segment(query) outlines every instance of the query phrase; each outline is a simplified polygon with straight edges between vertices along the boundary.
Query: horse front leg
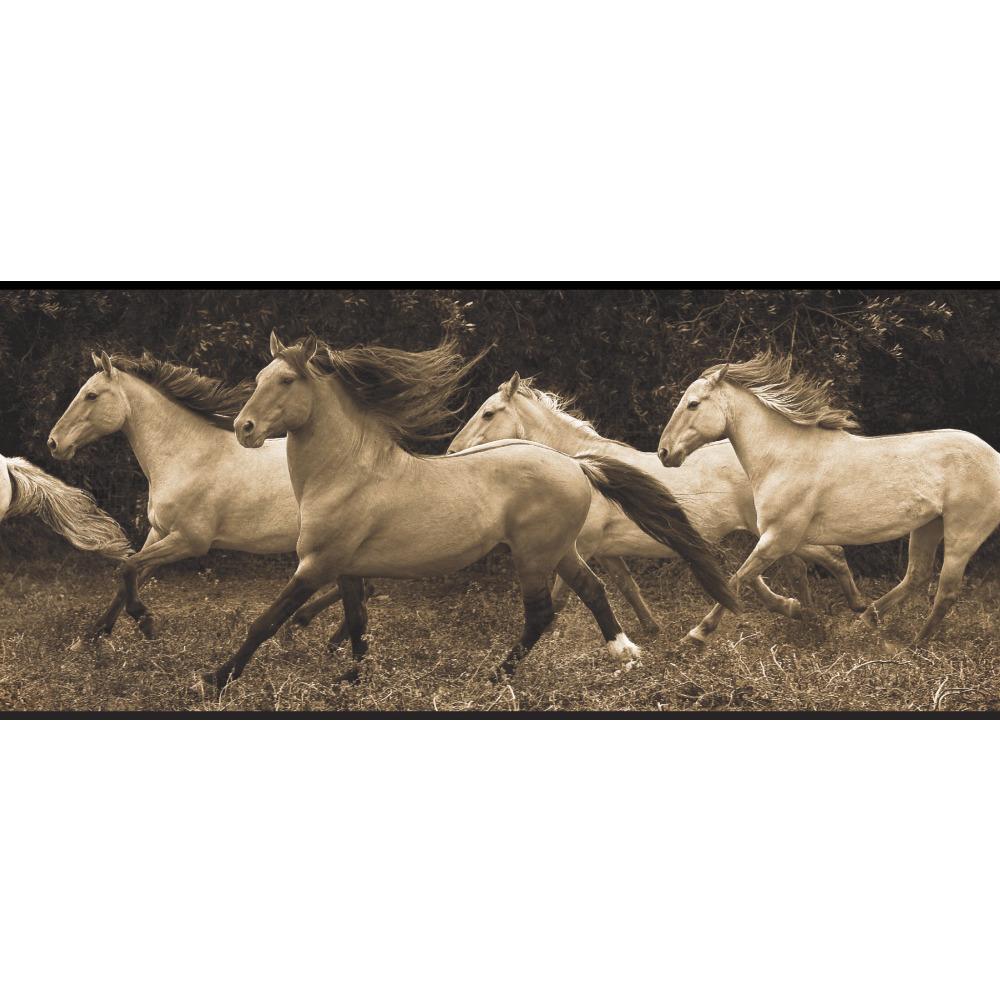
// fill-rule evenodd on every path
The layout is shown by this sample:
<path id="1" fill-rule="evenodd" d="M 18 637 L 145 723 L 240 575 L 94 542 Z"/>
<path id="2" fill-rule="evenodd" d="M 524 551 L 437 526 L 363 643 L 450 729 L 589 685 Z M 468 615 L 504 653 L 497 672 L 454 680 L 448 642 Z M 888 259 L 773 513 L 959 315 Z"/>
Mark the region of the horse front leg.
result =
<path id="1" fill-rule="evenodd" d="M 731 578 L 730 583 L 738 601 L 744 582 L 760 576 L 778 559 L 794 550 L 796 543 L 786 536 L 782 537 L 776 528 L 769 528 L 760 537 L 754 549 L 743 564 Z M 725 609 L 720 605 L 716 605 L 699 625 L 688 633 L 687 639 L 702 645 L 707 641 L 707 636 L 714 632 L 722 618 Z"/>
<path id="2" fill-rule="evenodd" d="M 238 679 L 260 645 L 272 637 L 278 630 L 318 589 L 316 585 L 302 577 L 295 575 L 274 603 L 261 615 L 251 625 L 246 639 L 237 651 L 217 670 L 202 674 L 203 681 L 221 691 L 232 681 Z"/>
<path id="3" fill-rule="evenodd" d="M 868 603 L 858 588 L 842 547 L 833 545 L 803 545 L 795 553 L 806 560 L 820 565 L 834 577 L 844 594 L 851 611 L 862 612 L 867 609 Z"/>
<path id="4" fill-rule="evenodd" d="M 94 622 L 88 633 L 88 639 L 95 640 L 102 636 L 108 636 L 112 633 L 116 623 L 126 603 L 127 593 L 125 583 L 121 572 L 119 572 L 118 587 L 114 598 L 103 614 Z M 155 529 L 151 528 L 143 544 L 143 549 L 147 549 L 160 540 L 161 536 Z M 136 592 L 146 578 L 147 574 L 142 573 L 136 581 Z"/>
<path id="5" fill-rule="evenodd" d="M 342 640 L 337 641 L 337 637 L 346 631 L 351 640 L 352 654 L 355 661 L 361 661 L 368 651 L 369 645 L 366 636 L 368 624 L 367 608 L 365 603 L 366 585 L 362 578 L 352 577 L 341 577 L 339 581 L 345 613 L 345 620 L 337 634 L 329 640 L 331 653 L 337 648 Z M 354 683 L 360 678 L 360 668 L 356 665 L 343 672 L 340 679 Z"/>
<path id="6" fill-rule="evenodd" d="M 122 586 L 125 610 L 136 621 L 141 632 L 148 639 L 156 639 L 157 627 L 154 617 L 138 595 L 140 578 L 145 578 L 157 567 L 176 562 L 182 559 L 206 554 L 210 547 L 210 542 L 173 531 L 162 537 L 149 541 L 154 536 L 151 531 L 141 551 L 126 560 L 122 570 Z"/>
<path id="7" fill-rule="evenodd" d="M 341 588 L 336 586 L 301 608 L 293 617 L 290 623 L 290 627 L 307 628 L 319 613 L 341 600 Z"/>

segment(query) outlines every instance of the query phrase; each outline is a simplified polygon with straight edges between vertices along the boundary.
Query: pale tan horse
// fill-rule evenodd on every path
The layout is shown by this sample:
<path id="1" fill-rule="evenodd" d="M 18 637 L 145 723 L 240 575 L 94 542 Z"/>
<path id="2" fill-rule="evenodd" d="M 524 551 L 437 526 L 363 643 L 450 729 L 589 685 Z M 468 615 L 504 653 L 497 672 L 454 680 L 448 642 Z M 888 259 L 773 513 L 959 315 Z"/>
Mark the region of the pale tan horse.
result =
<path id="1" fill-rule="evenodd" d="M 6 458 L 0 454 L 0 520 L 25 515 L 34 515 L 80 550 L 95 552 L 112 560 L 122 561 L 133 552 L 121 527 L 97 505 L 89 493 L 64 483 L 23 458 Z"/>
<path id="2" fill-rule="evenodd" d="M 673 494 L 697 531 L 709 542 L 717 542 L 737 530 L 756 534 L 757 522 L 751 485 L 729 441 L 703 449 L 681 468 L 665 469 L 655 453 L 641 452 L 627 444 L 600 436 L 592 424 L 569 411 L 566 401 L 516 374 L 482 404 L 451 443 L 450 452 L 501 439 L 522 439 L 539 442 L 571 456 L 584 453 L 604 455 L 629 464 L 654 477 Z M 652 615 L 621 556 L 673 559 L 678 555 L 643 532 L 614 505 L 596 495 L 576 547 L 584 559 L 598 558 L 649 632 L 657 627 Z M 837 579 L 852 610 L 862 611 L 867 605 L 857 588 L 841 548 L 803 545 L 786 560 L 799 592 L 799 600 L 783 598 L 772 591 L 760 576 L 749 582 L 769 611 L 798 618 L 802 603 L 810 604 L 806 561 L 820 564 Z M 558 579 L 552 596 L 558 605 L 566 586 Z"/>
<path id="3" fill-rule="evenodd" d="M 157 567 L 204 554 L 214 548 L 262 554 L 292 553 L 298 533 L 298 511 L 287 470 L 284 441 L 274 441 L 255 454 L 239 446 L 232 429 L 232 419 L 252 392 L 250 383 L 230 388 L 187 367 L 164 362 L 145 354 L 142 358 L 114 357 L 93 355 L 96 373 L 86 381 L 52 430 L 47 444 L 56 459 L 71 460 L 80 448 L 120 430 L 126 436 L 149 484 L 148 515 L 150 530 L 140 553 L 128 559 L 118 594 L 93 628 L 93 635 L 110 634 L 124 605 L 147 639 L 156 637 L 155 618 L 137 594 L 143 578 Z M 360 582 L 350 581 L 343 597 L 355 655 L 360 657 L 367 647 L 362 637 L 365 624 Z M 334 645 L 343 638 L 343 628 L 331 641 Z"/>
<path id="4" fill-rule="evenodd" d="M 240 675 L 254 653 L 320 586 L 344 574 L 372 577 L 414 578 L 458 572 L 503 543 L 510 548 L 521 585 L 525 612 L 525 630 L 500 667 L 511 673 L 553 621 L 549 578 L 557 570 L 594 614 L 612 656 L 625 661 L 639 654 L 612 613 L 603 586 L 576 552 L 575 542 L 589 511 L 594 487 L 614 500 L 655 535 L 679 549 L 707 590 L 733 605 L 718 564 L 668 492 L 653 479 L 611 459 L 597 457 L 578 460 L 537 444 L 505 441 L 446 457 L 423 457 L 408 450 L 453 414 L 446 406 L 471 369 L 450 340 L 429 351 L 409 352 L 373 346 L 334 351 L 310 337 L 300 346 L 287 348 L 272 334 L 272 361 L 257 377 L 257 389 L 235 421 L 238 440 L 248 448 L 264 448 L 268 438 L 287 433 L 289 470 L 300 510 L 299 565 L 294 577 L 273 605 L 254 622 L 242 647 L 205 680 L 221 687 Z"/>
<path id="5" fill-rule="evenodd" d="M 665 465 L 678 466 L 704 444 L 728 436 L 752 484 L 761 534 L 758 544 L 732 580 L 734 588 L 802 544 L 871 544 L 909 536 L 909 562 L 903 582 L 872 604 L 864 618 L 872 624 L 896 605 L 924 592 L 931 578 L 937 546 L 944 539 L 943 564 L 932 609 L 916 639 L 918 646 L 934 632 L 958 596 L 967 562 L 1000 522 L 1000 454 L 976 436 L 954 429 L 875 437 L 860 436 L 853 415 L 831 403 L 827 384 L 790 373 L 790 361 L 767 353 L 744 363 L 711 367 L 686 390 L 661 437 L 659 455 Z M 700 627 L 707 633 L 716 627 L 722 611 L 713 611 Z"/>

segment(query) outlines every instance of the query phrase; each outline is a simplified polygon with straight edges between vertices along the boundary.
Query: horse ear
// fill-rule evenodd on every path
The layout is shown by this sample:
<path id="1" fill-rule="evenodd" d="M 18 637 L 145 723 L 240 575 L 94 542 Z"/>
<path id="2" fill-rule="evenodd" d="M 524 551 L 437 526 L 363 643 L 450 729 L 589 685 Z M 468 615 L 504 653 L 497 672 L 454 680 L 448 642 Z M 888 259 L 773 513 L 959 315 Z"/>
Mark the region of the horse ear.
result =
<path id="1" fill-rule="evenodd" d="M 506 400 L 511 400 L 518 390 L 521 379 L 519 373 L 515 372 L 509 381 L 501 386 L 500 390 Z"/>
<path id="2" fill-rule="evenodd" d="M 94 366 L 96 370 L 100 370 L 103 368 L 100 356 L 96 352 L 92 352 L 92 361 Z"/>
<path id="3" fill-rule="evenodd" d="M 101 368 L 109 378 L 113 378 L 115 373 L 111 360 L 106 352 L 102 351 L 99 360 Z"/>
<path id="4" fill-rule="evenodd" d="M 305 338 L 302 344 L 302 354 L 304 363 L 308 364 L 315 356 L 318 350 L 318 341 L 316 336 L 311 334 Z"/>
<path id="5" fill-rule="evenodd" d="M 713 386 L 719 384 L 726 376 L 729 370 L 730 364 L 726 363 L 716 372 L 711 375 L 709 379 Z"/>
<path id="6" fill-rule="evenodd" d="M 273 329 L 270 335 L 270 350 L 273 357 L 277 357 L 285 348 L 278 337 L 275 329 Z"/>

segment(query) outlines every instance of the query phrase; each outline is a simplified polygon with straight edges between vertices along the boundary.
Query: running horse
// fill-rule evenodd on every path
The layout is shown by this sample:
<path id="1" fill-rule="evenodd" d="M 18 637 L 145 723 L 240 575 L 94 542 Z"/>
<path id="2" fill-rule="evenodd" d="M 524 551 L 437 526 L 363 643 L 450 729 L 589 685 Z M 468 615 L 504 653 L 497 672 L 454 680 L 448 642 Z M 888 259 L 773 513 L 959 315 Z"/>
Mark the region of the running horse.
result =
<path id="1" fill-rule="evenodd" d="M 239 443 L 258 450 L 273 436 L 287 435 L 288 469 L 299 506 L 298 570 L 278 598 L 251 626 L 244 644 L 218 669 L 203 678 L 220 689 L 240 676 L 255 652 L 317 589 L 340 576 L 416 578 L 456 572 L 504 543 L 510 548 L 522 591 L 525 619 L 522 636 L 500 665 L 510 675 L 550 625 L 554 616 L 549 585 L 550 574 L 558 572 L 591 610 L 613 658 L 629 661 L 640 653 L 617 622 L 601 583 L 578 554 L 575 541 L 586 520 L 594 489 L 618 504 L 647 531 L 682 554 L 709 593 L 728 606 L 735 606 L 720 567 L 669 492 L 655 480 L 622 463 L 604 457 L 572 458 L 532 442 L 499 442 L 449 456 L 419 456 L 410 450 L 453 414 L 447 405 L 475 362 L 464 362 L 451 338 L 424 352 L 408 352 L 375 345 L 334 351 L 312 336 L 290 348 L 271 334 L 271 363 L 257 376 L 256 389 L 234 422 Z"/>
<path id="2" fill-rule="evenodd" d="M 227 386 L 188 367 L 159 360 L 146 353 L 139 358 L 93 354 L 95 373 L 86 381 L 50 433 L 48 445 L 54 458 L 70 461 L 80 448 L 120 430 L 126 436 L 149 484 L 148 515 L 150 529 L 140 552 L 126 560 L 118 593 L 91 630 L 94 637 L 112 632 L 123 606 L 147 639 L 156 638 L 157 626 L 153 614 L 139 596 L 139 586 L 153 569 L 220 548 L 259 554 L 292 553 L 298 533 L 298 510 L 288 475 L 284 441 L 274 441 L 257 453 L 249 453 L 237 444 L 231 421 L 250 396 L 252 385 Z M 342 579 L 340 589 L 303 609 L 303 622 L 341 595 L 345 606 L 345 624 L 330 642 L 335 647 L 349 630 L 356 660 L 366 652 L 363 582 Z"/>
<path id="3" fill-rule="evenodd" d="M 936 549 L 944 541 L 943 562 L 933 606 L 914 642 L 919 646 L 933 634 L 958 597 L 968 560 L 1000 523 L 1000 454 L 975 435 L 960 430 L 939 430 L 875 437 L 861 436 L 854 415 L 832 403 L 828 384 L 791 371 L 791 360 L 766 352 L 747 362 L 712 366 L 687 388 L 662 434 L 658 453 L 665 466 L 678 467 L 707 442 L 729 437 L 752 485 L 760 535 L 757 545 L 731 581 L 737 592 L 746 578 L 763 572 L 776 560 L 804 544 L 866 545 L 909 536 L 909 559 L 904 579 L 867 609 L 863 619 L 874 626 L 890 610 L 926 590 L 932 576 Z M 706 634 L 716 627 L 723 611 L 717 607 L 698 628 Z"/>
<path id="4" fill-rule="evenodd" d="M 600 454 L 634 466 L 655 478 L 673 494 L 695 528 L 710 542 L 717 542 L 735 531 L 756 532 L 757 522 L 751 485 L 730 442 L 722 441 L 701 450 L 680 468 L 664 468 L 656 454 L 640 451 L 623 442 L 604 437 L 561 396 L 539 389 L 532 380 L 515 374 L 488 398 L 457 435 L 448 450 L 457 451 L 490 441 L 520 439 L 539 442 L 567 454 Z M 613 504 L 596 495 L 576 546 L 585 560 L 596 556 L 649 633 L 657 631 L 657 625 L 622 557 L 631 556 L 675 560 L 677 553 L 645 534 Z M 785 559 L 798 591 L 798 599 L 776 595 L 758 575 L 749 582 L 769 611 L 795 618 L 801 614 L 801 604 L 811 605 L 806 562 L 820 564 L 837 580 L 852 610 L 863 611 L 867 605 L 858 590 L 841 548 L 803 545 Z M 558 578 L 552 596 L 558 608 L 565 593 L 565 584 Z"/>
<path id="5" fill-rule="evenodd" d="M 122 561 L 132 553 L 128 540 L 117 522 L 99 508 L 91 495 L 83 490 L 73 487 L 50 475 L 24 458 L 6 458 L 0 454 L 0 520 L 25 515 L 34 515 L 78 549 L 98 553 L 112 560 Z"/>

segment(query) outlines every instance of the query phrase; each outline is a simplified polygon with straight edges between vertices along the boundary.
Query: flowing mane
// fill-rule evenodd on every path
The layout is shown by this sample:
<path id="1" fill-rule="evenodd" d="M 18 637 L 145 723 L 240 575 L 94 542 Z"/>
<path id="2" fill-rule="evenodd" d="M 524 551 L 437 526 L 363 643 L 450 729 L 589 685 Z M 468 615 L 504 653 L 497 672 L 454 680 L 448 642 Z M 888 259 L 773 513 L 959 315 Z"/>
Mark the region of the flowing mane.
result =
<path id="1" fill-rule="evenodd" d="M 849 410 L 835 406 L 830 393 L 830 380 L 823 382 L 801 373 L 791 374 L 791 359 L 768 351 L 757 355 L 749 361 L 730 364 L 726 370 L 725 380 L 748 390 L 766 406 L 797 425 L 836 430 L 857 430 L 859 425 L 853 413 Z M 721 363 L 703 371 L 702 378 L 712 375 L 726 367 Z"/>
<path id="2" fill-rule="evenodd" d="M 574 423 L 578 428 L 594 434 L 599 433 L 594 426 L 575 406 L 575 399 L 571 397 L 563 397 L 554 392 L 542 390 L 536 386 L 534 377 L 522 377 L 517 388 L 517 394 L 533 400 L 553 412 Z"/>
<path id="3" fill-rule="evenodd" d="M 585 417 L 576 407 L 574 398 L 561 396 L 555 392 L 542 390 L 536 386 L 534 377 L 521 377 L 516 394 L 533 400 L 571 424 L 574 428 L 589 436 L 624 447 L 636 450 L 630 443 L 616 439 L 608 438 L 601 434 L 590 420 Z"/>
<path id="4" fill-rule="evenodd" d="M 232 422 L 254 390 L 253 383 L 246 381 L 234 386 L 227 385 L 220 380 L 205 376 L 190 367 L 159 360 L 146 351 L 141 357 L 114 355 L 111 360 L 114 367 L 141 379 L 171 398 L 220 427 L 232 431 Z"/>
<path id="5" fill-rule="evenodd" d="M 454 419 L 461 410 L 449 408 L 449 401 L 464 385 L 469 374 L 486 352 L 482 351 L 468 361 L 464 359 L 454 338 L 447 337 L 436 347 L 425 351 L 413 352 L 377 345 L 359 346 L 337 351 L 323 342 L 307 367 L 315 374 L 324 378 L 336 377 L 361 409 L 374 415 L 398 445 L 406 448 L 451 436 L 440 428 Z M 301 343 L 282 351 L 280 356 L 302 373 L 306 368 Z"/>

